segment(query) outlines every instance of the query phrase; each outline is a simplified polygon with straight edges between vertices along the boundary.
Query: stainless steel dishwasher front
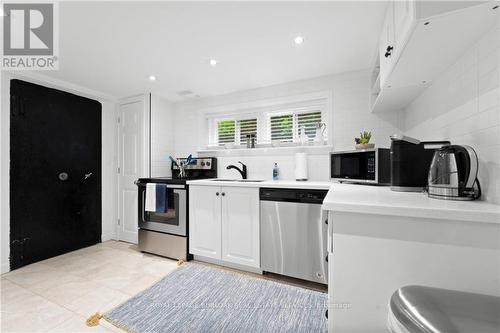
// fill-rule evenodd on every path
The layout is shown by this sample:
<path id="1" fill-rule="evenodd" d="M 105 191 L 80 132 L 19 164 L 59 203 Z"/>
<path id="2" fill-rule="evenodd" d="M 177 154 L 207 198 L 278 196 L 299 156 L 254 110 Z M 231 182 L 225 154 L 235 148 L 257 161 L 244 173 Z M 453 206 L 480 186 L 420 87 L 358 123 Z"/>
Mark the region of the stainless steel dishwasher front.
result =
<path id="1" fill-rule="evenodd" d="M 263 271 L 275 273 L 320 283 L 327 284 L 328 279 L 327 246 L 327 214 L 322 213 L 321 204 L 328 191 L 324 190 L 290 189 L 261 188 L 260 193 L 261 216 L 260 220 L 261 226 L 261 267 Z"/>

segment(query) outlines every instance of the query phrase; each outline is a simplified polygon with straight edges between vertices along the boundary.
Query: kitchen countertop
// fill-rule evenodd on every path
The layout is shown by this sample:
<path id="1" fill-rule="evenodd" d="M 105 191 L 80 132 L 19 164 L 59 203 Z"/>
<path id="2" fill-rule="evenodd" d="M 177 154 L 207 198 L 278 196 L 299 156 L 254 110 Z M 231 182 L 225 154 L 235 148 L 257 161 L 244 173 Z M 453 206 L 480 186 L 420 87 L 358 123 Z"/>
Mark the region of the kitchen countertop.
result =
<path id="1" fill-rule="evenodd" d="M 255 187 L 262 188 L 266 187 L 279 188 L 287 188 L 310 189 L 323 189 L 328 190 L 332 186 L 333 182 L 325 181 L 305 181 L 283 180 L 279 180 L 275 181 L 271 180 L 267 180 L 258 182 L 220 181 L 216 181 L 208 179 L 201 180 L 195 180 L 187 181 L 187 185 L 214 186 L 223 186 L 246 187 Z"/>
<path id="2" fill-rule="evenodd" d="M 324 200 L 322 207 L 325 210 L 354 213 L 385 215 L 460 221 L 491 223 L 500 224 L 500 205 L 493 204 L 482 201 L 455 201 L 434 199 L 427 197 L 425 193 L 402 192 L 391 191 L 389 186 L 372 186 L 334 183 Z"/>

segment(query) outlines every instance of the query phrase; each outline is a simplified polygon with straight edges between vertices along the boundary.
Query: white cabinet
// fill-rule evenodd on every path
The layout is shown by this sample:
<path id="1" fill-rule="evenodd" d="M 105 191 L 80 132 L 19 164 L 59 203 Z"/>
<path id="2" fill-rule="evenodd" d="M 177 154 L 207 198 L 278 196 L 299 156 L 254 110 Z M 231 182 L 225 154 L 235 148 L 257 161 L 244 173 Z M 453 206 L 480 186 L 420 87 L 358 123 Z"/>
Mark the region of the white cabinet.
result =
<path id="1" fill-rule="evenodd" d="M 386 13 L 379 41 L 380 77 L 380 85 L 384 87 L 388 77 L 396 64 L 415 22 L 414 12 L 415 14 L 414 0 L 402 0 L 398 1 L 393 1 L 389 2 Z"/>
<path id="2" fill-rule="evenodd" d="M 216 259 L 221 259 L 221 204 L 220 187 L 202 186 L 190 186 L 189 191 L 189 253 L 202 256 L 209 258 Z"/>
<path id="3" fill-rule="evenodd" d="M 260 268 L 260 241 L 259 237 L 260 229 L 259 188 L 254 188 L 222 186 L 192 186 L 189 191 L 189 207 L 190 253 L 196 255 L 238 265 Z"/>
<path id="4" fill-rule="evenodd" d="M 394 31 L 395 45 L 394 54 L 400 54 L 415 22 L 415 4 L 414 0 L 401 0 L 393 2 L 394 22 Z"/>
<path id="5" fill-rule="evenodd" d="M 384 85 L 391 70 L 392 70 L 394 57 L 392 56 L 394 48 L 395 39 L 394 24 L 394 6 L 392 2 L 390 2 L 387 9 L 379 40 L 379 48 L 380 70 L 380 82 L 381 86 L 385 86 Z"/>
<path id="6" fill-rule="evenodd" d="M 237 264 L 255 267 L 260 267 L 259 216 L 259 188 L 222 187 L 222 244 L 222 260 Z"/>
<path id="7" fill-rule="evenodd" d="M 384 21 L 379 39 L 378 50 L 372 73 L 372 84 L 370 96 L 372 112 L 394 111 L 403 109 L 431 84 L 433 80 L 452 64 L 472 46 L 477 40 L 498 23 L 498 11 L 493 10 L 494 2 L 448 1 L 439 1 L 391 0 L 388 4 Z"/>

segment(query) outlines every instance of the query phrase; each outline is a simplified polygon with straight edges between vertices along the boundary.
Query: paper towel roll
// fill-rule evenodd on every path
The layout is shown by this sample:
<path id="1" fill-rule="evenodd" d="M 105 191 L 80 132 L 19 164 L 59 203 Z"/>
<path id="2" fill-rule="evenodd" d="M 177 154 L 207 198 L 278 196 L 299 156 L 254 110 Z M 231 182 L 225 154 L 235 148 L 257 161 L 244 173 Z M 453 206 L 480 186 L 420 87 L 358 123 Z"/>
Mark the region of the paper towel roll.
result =
<path id="1" fill-rule="evenodd" d="M 305 153 L 296 153 L 295 156 L 295 179 L 298 181 L 305 181 L 308 179 L 307 162 L 307 154 Z"/>

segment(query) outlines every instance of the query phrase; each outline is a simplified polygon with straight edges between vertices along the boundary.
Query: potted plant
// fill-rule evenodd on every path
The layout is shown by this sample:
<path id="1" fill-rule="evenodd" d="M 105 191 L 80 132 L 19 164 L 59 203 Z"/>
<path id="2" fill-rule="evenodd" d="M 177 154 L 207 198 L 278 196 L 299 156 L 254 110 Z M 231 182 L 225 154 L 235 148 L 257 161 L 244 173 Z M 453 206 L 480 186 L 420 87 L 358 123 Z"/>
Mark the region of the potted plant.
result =
<path id="1" fill-rule="evenodd" d="M 359 138 L 355 138 L 355 144 L 356 142 L 355 148 L 358 149 L 369 149 L 374 148 L 375 144 L 371 143 L 369 143 L 370 140 L 372 135 L 371 132 L 363 131 L 365 132 L 360 133 L 360 137 Z"/>

